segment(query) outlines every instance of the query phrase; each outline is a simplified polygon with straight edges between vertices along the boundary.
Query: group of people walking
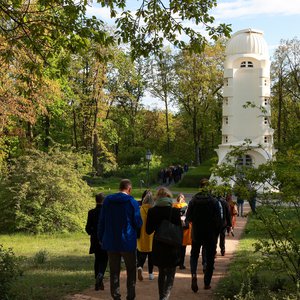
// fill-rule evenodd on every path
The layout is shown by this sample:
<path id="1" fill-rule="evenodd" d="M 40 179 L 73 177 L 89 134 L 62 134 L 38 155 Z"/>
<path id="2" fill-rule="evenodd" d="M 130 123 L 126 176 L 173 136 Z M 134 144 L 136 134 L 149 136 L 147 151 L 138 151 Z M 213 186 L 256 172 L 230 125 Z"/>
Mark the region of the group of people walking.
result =
<path id="1" fill-rule="evenodd" d="M 191 288 L 194 293 L 198 292 L 197 272 L 199 255 L 202 247 L 202 261 L 204 276 L 204 289 L 210 289 L 214 266 L 218 236 L 220 235 L 220 242 L 221 254 L 225 256 L 225 232 L 232 232 L 232 216 L 229 202 L 220 198 L 213 197 L 209 189 L 209 182 L 206 178 L 200 181 L 200 192 L 193 196 L 187 205 L 184 195 L 180 193 L 174 203 L 172 194 L 165 186 L 158 189 L 154 197 L 149 189 L 143 193 L 140 205 L 131 195 L 132 185 L 129 179 L 124 179 L 120 181 L 119 192 L 105 197 L 102 193 L 96 196 L 97 207 L 89 211 L 86 232 L 91 235 L 91 243 L 90 252 L 95 254 L 94 268 L 96 281 L 95 290 L 104 289 L 103 278 L 107 264 L 109 264 L 110 272 L 110 292 L 113 299 L 121 299 L 120 288 L 120 281 L 121 259 L 124 261 L 127 273 L 127 300 L 131 300 L 136 298 L 135 290 L 136 276 L 140 282 L 144 280 L 143 267 L 147 258 L 149 280 L 154 280 L 153 266 L 158 266 L 158 287 L 160 300 L 169 299 L 174 280 L 177 265 L 181 269 L 185 269 L 185 260 L 186 246 L 191 244 L 190 266 L 191 270 Z M 182 228 L 181 239 L 181 244 L 172 245 L 158 238 L 159 233 L 166 224 L 174 224 L 164 229 L 172 227 Z"/>

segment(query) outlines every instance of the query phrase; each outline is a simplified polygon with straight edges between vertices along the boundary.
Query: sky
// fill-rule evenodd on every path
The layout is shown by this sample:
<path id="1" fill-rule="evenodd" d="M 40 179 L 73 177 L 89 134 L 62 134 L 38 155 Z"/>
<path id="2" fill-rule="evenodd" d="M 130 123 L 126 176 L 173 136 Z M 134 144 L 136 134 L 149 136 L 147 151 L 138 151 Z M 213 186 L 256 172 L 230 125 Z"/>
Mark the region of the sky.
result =
<path id="1" fill-rule="evenodd" d="M 263 31 L 265 39 L 269 47 L 270 57 L 272 57 L 274 51 L 280 43 L 281 40 L 291 39 L 297 36 L 300 40 L 300 0 L 217 0 L 217 7 L 212 10 L 211 13 L 215 18 L 216 24 L 221 23 L 231 24 L 232 32 L 233 33 L 240 30 L 249 28 L 256 29 Z M 89 15 L 94 15 L 108 24 L 112 24 L 108 9 L 99 7 L 95 5 L 92 7 L 88 7 L 87 11 Z M 156 99 L 151 99 L 151 95 L 146 95 L 144 103 L 152 108 L 156 107 L 162 109 L 163 107 L 163 103 Z M 129 8 L 134 9 L 134 3 L 140 4 L 142 0 L 128 0 Z M 200 26 L 197 27 L 196 24 L 188 23 L 196 29 L 205 34 Z"/>

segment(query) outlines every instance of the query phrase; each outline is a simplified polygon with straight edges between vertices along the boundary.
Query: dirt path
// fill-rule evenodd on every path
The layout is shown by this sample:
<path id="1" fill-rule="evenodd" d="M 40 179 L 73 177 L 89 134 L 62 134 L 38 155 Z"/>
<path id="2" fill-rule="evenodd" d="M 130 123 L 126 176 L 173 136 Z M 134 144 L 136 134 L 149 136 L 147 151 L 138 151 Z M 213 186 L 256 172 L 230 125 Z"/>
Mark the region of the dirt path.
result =
<path id="1" fill-rule="evenodd" d="M 233 257 L 239 243 L 239 240 L 246 224 L 247 218 L 237 217 L 237 225 L 235 229 L 235 236 L 226 236 L 226 252 L 225 256 L 221 256 L 219 246 L 215 262 L 215 268 L 211 284 L 212 290 L 203 290 L 203 278 L 201 262 L 201 257 L 199 258 L 198 271 L 198 282 L 199 290 L 197 293 L 193 293 L 190 287 L 191 283 L 191 278 L 189 264 L 189 259 L 190 247 L 187 248 L 187 254 L 185 260 L 186 270 L 181 270 L 177 269 L 173 288 L 171 293 L 170 300 L 181 300 L 186 299 L 190 300 L 197 299 L 205 300 L 206 299 L 212 299 L 213 297 L 214 290 L 220 278 L 225 276 L 229 265 Z M 158 288 L 157 281 L 158 271 L 155 266 L 154 271 L 155 279 L 151 281 L 148 278 L 148 273 L 144 269 L 144 280 L 141 282 L 137 280 L 136 289 L 136 300 L 149 300 L 158 299 Z M 104 291 L 95 291 L 92 287 L 82 292 L 82 293 L 69 296 L 65 299 L 72 300 L 111 300 L 109 284 L 109 279 L 107 276 L 104 280 L 105 287 Z M 126 299 L 126 273 L 124 270 L 121 274 L 121 278 L 120 283 L 122 299 Z M 245 202 L 244 209 L 245 214 L 249 211 L 249 204 Z"/>

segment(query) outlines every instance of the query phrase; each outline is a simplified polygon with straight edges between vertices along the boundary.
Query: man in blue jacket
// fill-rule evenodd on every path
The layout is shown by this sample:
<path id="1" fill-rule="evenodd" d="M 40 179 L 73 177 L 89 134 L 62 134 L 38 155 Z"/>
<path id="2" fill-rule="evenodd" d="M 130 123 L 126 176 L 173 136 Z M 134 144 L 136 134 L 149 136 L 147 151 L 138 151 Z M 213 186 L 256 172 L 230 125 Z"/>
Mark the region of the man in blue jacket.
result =
<path id="1" fill-rule="evenodd" d="M 111 294 L 114 300 L 121 300 L 120 287 L 120 279 L 121 257 L 123 257 L 126 266 L 127 276 L 127 300 L 131 300 L 135 299 L 136 267 L 137 229 L 142 226 L 142 220 L 140 215 L 140 211 L 138 203 L 131 195 L 132 183 L 127 179 L 121 180 L 119 188 L 120 192 L 107 196 L 104 201 L 98 228 L 98 234 L 99 240 L 102 244 L 102 248 L 107 250 L 108 254 L 110 270 L 110 286 Z"/>

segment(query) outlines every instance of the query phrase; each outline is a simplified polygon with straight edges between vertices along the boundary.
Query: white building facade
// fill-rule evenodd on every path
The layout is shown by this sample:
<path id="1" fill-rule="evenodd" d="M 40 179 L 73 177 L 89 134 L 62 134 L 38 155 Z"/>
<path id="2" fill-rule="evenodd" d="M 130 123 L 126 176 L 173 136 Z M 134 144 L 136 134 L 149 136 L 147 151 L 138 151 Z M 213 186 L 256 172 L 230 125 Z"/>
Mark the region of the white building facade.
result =
<path id="1" fill-rule="evenodd" d="M 247 151 L 245 157 L 240 158 L 240 164 L 258 166 L 272 159 L 276 151 L 273 145 L 273 135 L 274 131 L 270 126 L 270 118 L 271 114 L 270 105 L 270 63 L 268 47 L 261 31 L 252 29 L 245 29 L 234 33 L 228 42 L 226 48 L 226 58 L 224 68 L 223 111 L 222 138 L 222 142 L 216 150 L 219 159 L 218 164 L 225 162 L 227 153 L 232 150 L 231 146 L 238 146 L 243 145 L 246 139 L 251 141 L 251 150 Z"/>

